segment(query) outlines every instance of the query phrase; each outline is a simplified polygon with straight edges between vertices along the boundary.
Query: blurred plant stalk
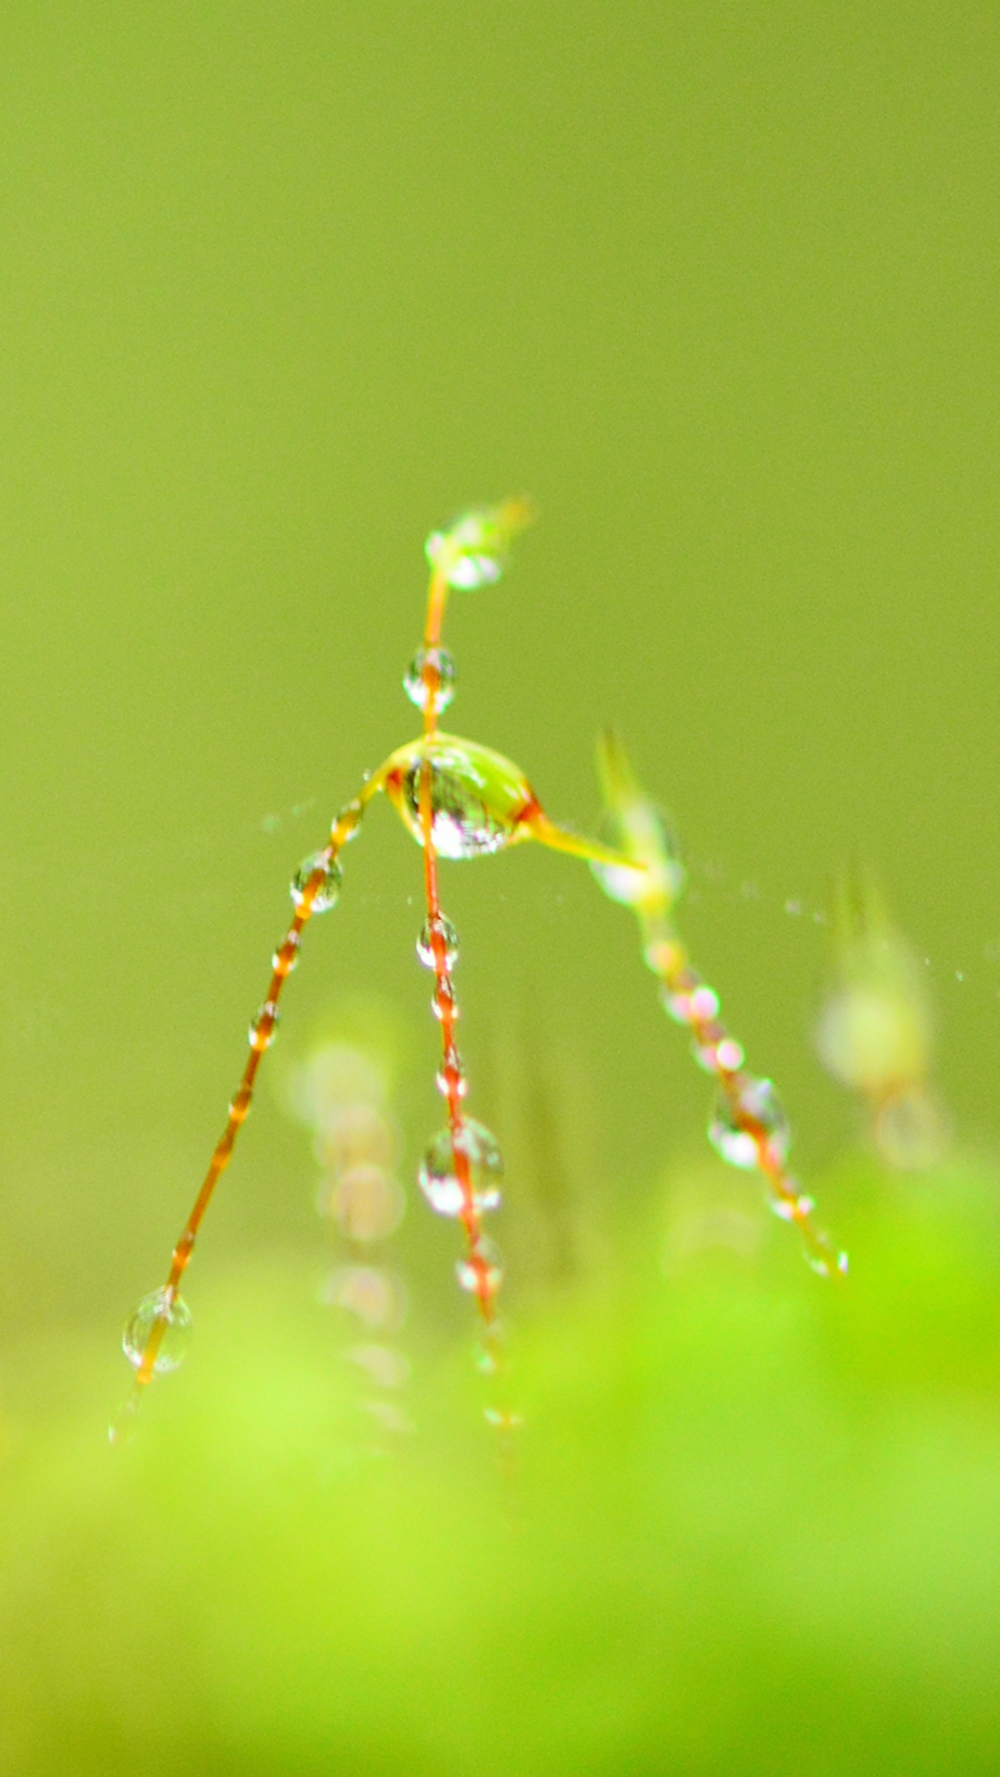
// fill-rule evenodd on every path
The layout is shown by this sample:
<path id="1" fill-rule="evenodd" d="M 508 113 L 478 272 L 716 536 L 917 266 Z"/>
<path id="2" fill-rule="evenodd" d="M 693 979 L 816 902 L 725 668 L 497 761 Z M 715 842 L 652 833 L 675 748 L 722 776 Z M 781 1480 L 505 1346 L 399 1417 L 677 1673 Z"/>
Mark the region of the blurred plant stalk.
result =
<path id="1" fill-rule="evenodd" d="M 833 888 L 831 928 L 834 975 L 817 1023 L 816 1044 L 823 1065 L 836 1080 L 863 1099 L 875 1148 L 887 1165 L 902 1171 L 928 1168 L 941 1157 L 947 1144 L 947 1120 L 930 1084 L 932 1021 L 927 994 L 914 955 L 893 925 L 878 886 L 860 866 L 852 865 L 839 876 Z"/>

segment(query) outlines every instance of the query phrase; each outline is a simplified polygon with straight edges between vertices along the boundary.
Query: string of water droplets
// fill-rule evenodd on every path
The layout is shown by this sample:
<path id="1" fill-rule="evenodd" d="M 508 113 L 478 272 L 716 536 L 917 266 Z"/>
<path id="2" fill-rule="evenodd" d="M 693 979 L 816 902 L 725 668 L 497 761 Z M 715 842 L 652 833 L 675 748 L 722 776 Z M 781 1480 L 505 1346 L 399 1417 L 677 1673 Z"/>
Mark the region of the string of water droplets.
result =
<path id="1" fill-rule="evenodd" d="M 686 878 L 668 823 L 637 784 L 621 740 L 609 731 L 601 737 L 599 763 L 609 824 L 621 849 L 647 866 L 643 877 L 595 862 L 591 867 L 608 896 L 632 907 L 640 926 L 645 961 L 659 981 L 661 1001 L 669 1017 L 691 1031 L 694 1060 L 716 1081 L 716 1098 L 708 1128 L 709 1140 L 722 1158 L 734 1167 L 763 1173 L 774 1214 L 798 1227 L 808 1262 L 822 1276 L 846 1274 L 847 1255 L 835 1250 L 813 1222 L 814 1201 L 804 1193 L 785 1165 L 792 1140 L 789 1123 L 772 1081 L 747 1072 L 743 1048 L 720 1020 L 718 994 L 695 970 L 674 923 L 671 912 Z"/>
<path id="2" fill-rule="evenodd" d="M 452 978 L 459 951 L 457 930 L 442 911 L 439 892 L 436 829 L 440 822 L 455 824 L 461 813 L 435 793 L 434 768 L 429 754 L 421 763 L 415 789 L 424 860 L 426 918 L 417 941 L 417 957 L 434 975 L 433 1011 L 440 1024 L 442 1053 L 435 1083 L 445 1102 L 447 1123 L 428 1146 L 419 1169 L 419 1184 L 429 1204 L 437 1213 L 460 1220 L 465 1236 L 465 1251 L 455 1266 L 458 1282 L 475 1299 L 485 1330 L 479 1360 L 486 1371 L 498 1373 L 501 1362 L 495 1301 L 504 1276 L 500 1249 L 483 1231 L 483 1216 L 499 1207 L 504 1166 L 498 1142 L 490 1130 L 464 1112 L 468 1083 L 455 1036 L 460 1009 Z M 469 590 L 497 579 L 501 565 L 493 554 L 458 555 L 449 563 L 437 534 L 427 543 L 432 572 L 423 644 L 403 681 L 408 697 L 423 711 L 425 740 L 432 741 L 438 730 L 438 717 L 453 699 L 456 676 L 454 658 L 439 642 L 450 577 Z M 513 1426 L 514 1416 L 506 1409 L 493 1404 L 486 1409 L 487 1418 L 498 1427 Z"/>
<path id="3" fill-rule="evenodd" d="M 280 1014 L 279 1005 L 285 982 L 297 965 L 301 934 L 311 917 L 333 909 L 338 900 L 343 876 L 338 859 L 342 847 L 356 831 L 363 812 L 363 799 L 359 796 L 336 817 L 326 846 L 303 861 L 289 888 L 296 912 L 272 957 L 272 971 L 265 999 L 251 1020 L 248 1033 L 249 1054 L 236 1092 L 230 1103 L 226 1125 L 212 1153 L 203 1183 L 173 1253 L 167 1279 L 161 1288 L 144 1297 L 126 1324 L 122 1347 L 135 1369 L 135 1388 L 122 1420 L 111 1428 L 112 1441 L 118 1437 L 137 1408 L 143 1390 L 155 1376 L 175 1370 L 186 1355 L 192 1324 L 189 1308 L 180 1293 L 181 1281 L 193 1255 L 197 1234 L 215 1190 L 230 1161 L 238 1134 L 251 1109 L 257 1073 L 263 1056 L 274 1040 Z"/>
<path id="4" fill-rule="evenodd" d="M 273 957 L 267 996 L 250 1024 L 248 1057 L 225 1126 L 173 1255 L 165 1286 L 144 1298 L 125 1328 L 124 1349 L 135 1370 L 135 1387 L 118 1434 L 154 1376 L 177 1367 L 190 1333 L 190 1313 L 179 1291 L 201 1224 L 250 1108 L 258 1069 L 276 1031 L 282 989 L 298 958 L 301 933 L 311 917 L 335 906 L 341 885 L 339 853 L 358 828 L 369 802 L 383 790 L 423 849 L 426 919 L 418 946 L 419 957 L 435 974 L 433 1006 L 442 1028 L 442 1058 L 437 1083 L 447 1105 L 447 1124 L 426 1150 L 419 1181 L 433 1208 L 461 1222 L 467 1246 L 458 1264 L 459 1283 L 475 1298 L 485 1330 L 482 1366 L 495 1374 L 500 1369 L 495 1300 L 503 1275 L 499 1253 L 483 1232 L 482 1216 L 499 1205 L 502 1162 L 496 1138 L 462 1108 L 467 1084 L 455 1038 L 458 1007 L 452 979 L 458 940 L 440 905 L 437 858 L 472 858 L 530 840 L 632 874 L 643 874 L 645 865 L 561 827 L 548 818 L 523 773 L 511 760 L 480 744 L 439 733 L 438 715 L 451 699 L 455 664 L 441 644 L 441 626 L 450 589 L 469 590 L 494 583 L 502 574 L 512 540 L 531 516 L 523 499 L 463 514 L 447 531 L 434 533 L 425 545 L 431 569 L 423 644 L 404 681 L 408 693 L 424 712 L 424 734 L 394 751 L 334 821 L 326 847 L 306 859 L 291 884 L 296 913 Z M 486 1417 L 505 1429 L 515 1423 L 515 1416 L 494 1405 Z"/>

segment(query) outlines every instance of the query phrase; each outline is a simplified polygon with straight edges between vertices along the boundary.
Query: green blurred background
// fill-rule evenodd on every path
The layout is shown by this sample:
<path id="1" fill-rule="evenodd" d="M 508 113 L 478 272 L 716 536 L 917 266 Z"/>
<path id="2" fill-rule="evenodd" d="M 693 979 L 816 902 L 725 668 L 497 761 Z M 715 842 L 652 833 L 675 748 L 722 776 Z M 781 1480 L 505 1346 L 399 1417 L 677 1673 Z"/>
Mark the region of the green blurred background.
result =
<path id="1" fill-rule="evenodd" d="M 10 1773 L 666 1774 L 992 1772 L 998 1767 L 1000 1250 L 995 1072 L 1000 1004 L 997 651 L 998 15 L 990 6 L 567 4 L 9 4 L 0 23 L 0 683 L 5 731 L 0 896 L 5 995 L 0 1050 L 0 1756 Z M 465 504 L 527 488 L 541 512 L 507 579 L 449 613 L 460 691 L 448 724 L 515 757 L 556 819 L 594 823 L 593 732 L 613 719 L 678 822 L 692 870 L 685 929 L 754 1065 L 777 1079 L 797 1130 L 796 1158 L 855 1263 L 850 1289 L 830 1292 L 804 1270 L 792 1240 L 704 1148 L 707 1086 L 657 1007 L 628 919 L 572 860 L 531 850 L 444 872 L 445 901 L 462 934 L 463 1034 L 474 1096 L 507 1148 L 512 1384 L 527 1418 L 513 1487 L 497 1478 L 446 1228 L 416 1204 L 402 1232 L 415 1432 L 378 1451 L 362 1434 L 333 1315 L 315 1300 L 327 1256 L 307 1136 L 286 1114 L 284 1080 L 319 1030 L 360 1022 L 388 1032 L 407 1177 L 438 1118 L 426 980 L 413 959 L 421 879 L 415 846 L 383 809 L 350 854 L 342 907 L 310 933 L 261 1098 L 191 1273 L 198 1346 L 182 1376 L 153 1390 L 138 1438 L 119 1456 L 101 1440 L 127 1384 L 120 1322 L 160 1276 L 225 1111 L 296 866 L 362 776 L 416 727 L 399 681 L 420 634 L 423 535 Z M 828 877 L 854 852 L 871 863 L 925 966 L 937 1013 L 939 1082 L 956 1126 L 956 1156 L 932 1178 L 889 1179 L 859 1145 L 857 1117 L 812 1053 Z M 703 1203 L 746 1233 L 722 1247 L 696 1232 Z"/>

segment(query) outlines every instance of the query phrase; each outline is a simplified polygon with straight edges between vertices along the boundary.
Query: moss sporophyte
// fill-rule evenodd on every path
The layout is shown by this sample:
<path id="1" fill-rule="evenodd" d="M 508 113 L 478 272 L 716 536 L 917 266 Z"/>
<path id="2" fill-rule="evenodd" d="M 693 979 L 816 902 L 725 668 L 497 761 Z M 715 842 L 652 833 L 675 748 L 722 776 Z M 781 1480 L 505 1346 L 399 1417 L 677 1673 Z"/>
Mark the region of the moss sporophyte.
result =
<path id="1" fill-rule="evenodd" d="M 336 907 L 342 884 L 341 853 L 358 832 L 370 803 L 383 791 L 422 850 L 426 913 L 417 941 L 417 957 L 433 976 L 432 1010 L 440 1025 L 441 1057 L 435 1081 L 444 1103 L 445 1123 L 427 1146 L 417 1177 L 431 1209 L 460 1223 L 465 1240 L 456 1278 L 474 1302 L 482 1328 L 480 1366 L 498 1380 L 503 1372 L 496 1304 L 503 1277 L 503 1258 L 483 1227 L 502 1199 L 503 1161 L 497 1137 L 465 1109 L 469 1083 L 455 1036 L 459 1008 L 453 979 L 459 950 L 457 931 L 441 906 L 437 859 L 468 859 L 532 841 L 586 860 L 608 896 L 632 908 L 640 924 L 644 954 L 669 1017 L 689 1029 L 696 1060 L 716 1084 L 708 1138 L 726 1162 L 762 1173 L 774 1212 L 800 1229 L 809 1263 L 825 1276 L 841 1274 L 847 1262 L 815 1227 L 812 1203 L 787 1171 L 790 1130 L 773 1084 L 746 1071 L 742 1047 L 720 1021 L 718 996 L 693 969 L 674 922 L 673 908 L 684 886 L 684 870 L 667 821 L 638 784 L 618 736 L 603 734 L 598 750 L 608 829 L 602 841 L 582 836 L 551 821 L 519 766 L 482 744 L 441 731 L 438 720 L 455 695 L 455 663 L 440 639 L 449 595 L 488 587 L 501 579 L 514 538 L 531 521 L 530 503 L 518 498 L 467 512 L 426 540 L 430 572 L 423 640 L 404 677 L 405 694 L 423 712 L 423 733 L 391 754 L 335 816 L 325 845 L 305 859 L 291 881 L 294 915 L 274 954 L 264 1000 L 250 1022 L 247 1059 L 223 1130 L 173 1254 L 165 1284 L 143 1300 L 127 1323 L 122 1344 L 136 1374 L 126 1422 L 154 1377 L 177 1367 L 184 1354 L 192 1320 L 180 1290 L 202 1222 L 249 1111 L 260 1064 L 275 1035 L 284 983 L 298 961 L 302 933 L 311 918 Z M 485 1410 L 489 1422 L 508 1430 L 516 1417 L 495 1400 Z"/>

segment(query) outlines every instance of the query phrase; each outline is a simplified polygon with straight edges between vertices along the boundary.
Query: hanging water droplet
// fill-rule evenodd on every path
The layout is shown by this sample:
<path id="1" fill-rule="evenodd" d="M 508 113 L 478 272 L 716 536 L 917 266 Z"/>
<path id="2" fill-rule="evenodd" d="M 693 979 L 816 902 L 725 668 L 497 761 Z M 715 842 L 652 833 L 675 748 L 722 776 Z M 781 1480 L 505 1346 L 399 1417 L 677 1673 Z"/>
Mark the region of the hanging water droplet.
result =
<path id="1" fill-rule="evenodd" d="M 449 1098 L 466 1096 L 468 1089 L 468 1083 L 457 1048 L 451 1043 L 446 1051 L 436 1077 L 436 1085 L 442 1095 Z"/>
<path id="2" fill-rule="evenodd" d="M 770 1208 L 779 1219 L 789 1222 L 809 1217 L 815 1209 L 814 1200 L 807 1195 L 801 1194 L 797 1196 L 774 1196 L 770 1201 Z M 794 1181 L 788 1180 L 790 1187 L 794 1191 Z"/>
<path id="3" fill-rule="evenodd" d="M 660 1000 L 669 1017 L 678 1024 L 691 1024 L 694 1016 L 694 995 L 703 984 L 697 974 L 688 967 L 672 974 L 660 991 Z"/>
<path id="4" fill-rule="evenodd" d="M 386 779 L 386 788 L 412 835 L 423 845 L 422 796 L 429 792 L 432 837 L 435 848 L 442 858 L 467 858 L 492 853 L 529 836 L 531 814 L 539 808 L 527 780 L 511 761 L 485 747 L 439 734 L 429 742 L 412 743 L 393 757 L 399 764 Z"/>
<path id="5" fill-rule="evenodd" d="M 826 1254 L 807 1251 L 805 1255 L 806 1261 L 812 1270 L 822 1277 L 847 1276 L 849 1267 L 848 1254 L 844 1252 Z"/>
<path id="6" fill-rule="evenodd" d="M 332 909 L 337 903 L 342 883 L 342 869 L 335 858 L 326 859 L 323 851 L 312 854 L 303 861 L 292 880 L 290 887 L 291 897 L 296 907 L 301 907 L 306 898 L 311 879 L 319 867 L 323 866 L 323 874 L 313 892 L 310 910 L 312 914 L 320 914 Z"/>
<path id="7" fill-rule="evenodd" d="M 299 932 L 289 932 L 274 952 L 272 956 L 272 969 L 284 977 L 291 973 L 297 966 L 299 958 Z"/>
<path id="8" fill-rule="evenodd" d="M 694 1040 L 691 1046 L 692 1053 L 699 1066 L 710 1074 L 734 1073 L 741 1068 L 744 1058 L 742 1046 L 727 1034 L 723 1026 L 713 1023 L 701 1028 L 702 1041 Z"/>
<path id="9" fill-rule="evenodd" d="M 190 1312 L 184 1300 L 164 1287 L 146 1296 L 126 1324 L 122 1342 L 125 1354 L 136 1369 L 140 1369 L 150 1337 L 157 1326 L 163 1327 L 153 1366 L 155 1374 L 163 1374 L 175 1370 L 183 1360 L 189 1343 L 192 1323 Z"/>
<path id="10" fill-rule="evenodd" d="M 483 1299 L 493 1296 L 499 1290 L 504 1274 L 503 1262 L 498 1247 L 490 1239 L 480 1238 L 473 1251 L 460 1258 L 456 1264 L 456 1274 L 461 1288 Z"/>
<path id="11" fill-rule="evenodd" d="M 431 1006 L 435 1016 L 442 1022 L 447 1018 L 453 1020 L 459 1016 L 459 1008 L 452 983 L 448 977 L 444 977 L 439 981 L 431 1002 Z"/>
<path id="12" fill-rule="evenodd" d="M 260 1008 L 251 1021 L 248 1034 L 248 1038 L 251 1048 L 263 1051 L 273 1042 L 279 1017 L 278 1006 L 272 1001 L 267 1001 Z"/>
<path id="13" fill-rule="evenodd" d="M 748 1170 L 760 1165 L 759 1141 L 764 1138 L 773 1157 L 780 1163 L 785 1159 L 790 1145 L 790 1128 L 772 1081 L 748 1077 L 742 1085 L 735 1103 L 727 1093 L 720 1090 L 708 1132 L 709 1140 L 723 1159 L 735 1166 Z"/>
<path id="14" fill-rule="evenodd" d="M 442 915 L 425 920 L 416 944 L 418 959 L 427 967 L 433 969 L 437 966 L 434 943 L 436 937 L 442 948 L 442 967 L 449 971 L 457 960 L 459 952 L 458 934 L 451 921 Z"/>
<path id="15" fill-rule="evenodd" d="M 413 658 L 403 681 L 406 694 L 417 707 L 427 710 L 429 703 L 438 714 L 448 707 L 453 699 L 456 676 L 456 665 L 451 652 L 442 646 L 429 649 L 421 648 Z M 437 675 L 432 689 L 428 682 L 428 668 Z"/>
<path id="16" fill-rule="evenodd" d="M 497 1208 L 501 1200 L 500 1184 L 504 1169 L 499 1145 L 490 1131 L 474 1119 L 465 1119 L 453 1135 L 450 1129 L 440 1131 L 428 1148 L 419 1170 L 419 1184 L 431 1206 L 437 1213 L 451 1217 L 459 1216 L 470 1206 L 479 1213 Z M 471 1206 L 458 1173 L 457 1155 L 465 1157 Z"/>

